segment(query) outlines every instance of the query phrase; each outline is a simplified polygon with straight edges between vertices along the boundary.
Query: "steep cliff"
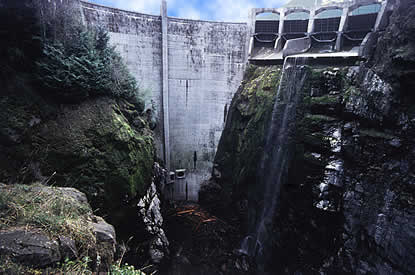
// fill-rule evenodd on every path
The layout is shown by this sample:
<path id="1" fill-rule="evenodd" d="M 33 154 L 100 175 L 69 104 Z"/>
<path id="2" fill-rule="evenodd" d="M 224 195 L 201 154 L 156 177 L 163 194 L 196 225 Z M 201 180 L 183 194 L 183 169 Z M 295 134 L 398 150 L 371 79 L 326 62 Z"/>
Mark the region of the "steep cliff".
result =
<path id="1" fill-rule="evenodd" d="M 243 212 L 247 207 L 243 205 L 252 184 L 255 180 L 254 176 L 262 153 L 265 141 L 266 128 L 271 118 L 272 107 L 275 99 L 276 90 L 281 76 L 281 66 L 263 67 L 258 67 L 250 65 L 246 72 L 242 83 L 235 95 L 233 99 L 227 116 L 226 125 L 219 144 L 217 153 L 215 157 L 215 166 L 214 175 L 217 179 L 218 185 L 213 184 L 204 185 L 200 194 L 200 202 L 206 207 L 210 209 L 214 212 L 222 212 L 226 208 L 229 201 L 238 202 L 239 206 L 234 206 Z"/>
<path id="2" fill-rule="evenodd" d="M 415 149 L 414 136 L 413 79 L 415 68 L 413 53 L 415 46 L 412 34 L 414 30 L 414 1 L 396 1 L 387 29 L 378 33 L 377 47 L 368 61 L 355 66 L 326 67 L 308 66 L 311 73 L 308 81 L 304 82 L 302 103 L 297 107 L 295 146 L 295 157 L 289 162 L 288 175 L 279 195 L 273 199 L 278 201 L 270 236 L 268 240 L 273 248 L 265 268 L 273 274 L 383 274 L 410 274 L 415 272 L 414 261 L 414 231 L 415 227 L 414 188 Z M 255 83 L 249 75 L 234 98 L 215 161 L 216 165 L 211 182 L 205 186 L 201 195 L 201 203 L 209 207 L 218 198 L 230 198 L 229 203 L 222 203 L 220 212 L 238 218 L 238 222 L 246 226 L 255 192 L 259 187 L 261 175 L 258 174 L 260 155 L 269 153 L 263 151 L 266 133 L 270 130 L 269 119 L 263 124 L 257 124 L 256 131 L 247 131 L 254 116 L 244 117 L 239 105 L 250 85 Z M 271 114 L 274 99 L 271 92 L 267 100 L 265 113 Z M 244 110 L 256 109 L 256 101 L 245 100 Z M 256 75 L 258 79 L 266 77 L 268 68 L 256 68 L 263 75 Z M 251 150 L 243 150 L 248 143 L 254 145 Z M 275 94 L 277 86 L 269 88 Z"/>

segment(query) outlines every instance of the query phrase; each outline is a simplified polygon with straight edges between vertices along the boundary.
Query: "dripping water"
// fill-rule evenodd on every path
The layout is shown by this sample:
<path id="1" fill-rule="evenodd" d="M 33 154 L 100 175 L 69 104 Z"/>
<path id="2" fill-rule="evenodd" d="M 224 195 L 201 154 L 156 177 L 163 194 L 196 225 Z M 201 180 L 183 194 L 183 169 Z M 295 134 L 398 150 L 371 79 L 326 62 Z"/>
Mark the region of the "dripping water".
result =
<path id="1" fill-rule="evenodd" d="M 275 102 L 273 108 L 271 122 L 268 129 L 266 137 L 264 151 L 261 160 L 258 173 L 258 187 L 259 191 L 256 206 L 251 208 L 257 209 L 255 213 L 249 217 L 250 228 L 249 235 L 245 237 L 241 244 L 240 252 L 254 258 L 256 262 L 258 270 L 263 271 L 266 258 L 266 245 L 275 213 L 281 186 L 286 178 L 288 173 L 288 165 L 291 159 L 292 152 L 290 144 L 293 131 L 295 131 L 296 108 L 301 98 L 301 91 L 305 82 L 307 74 L 304 66 L 306 61 L 306 58 L 286 58 L 284 64 Z"/>

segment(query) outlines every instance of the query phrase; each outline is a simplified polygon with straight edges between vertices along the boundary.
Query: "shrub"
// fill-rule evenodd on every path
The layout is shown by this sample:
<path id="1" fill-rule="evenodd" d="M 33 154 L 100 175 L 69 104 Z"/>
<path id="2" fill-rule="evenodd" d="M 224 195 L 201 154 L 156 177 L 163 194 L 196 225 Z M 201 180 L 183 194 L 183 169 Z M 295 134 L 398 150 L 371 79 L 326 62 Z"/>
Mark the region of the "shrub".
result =
<path id="1" fill-rule="evenodd" d="M 87 30 L 81 26 L 74 26 L 73 30 L 64 43 L 58 40 L 51 42 L 46 42 L 44 46 L 43 57 L 37 64 L 38 72 L 38 78 L 46 93 L 63 102 L 78 102 L 92 96 L 106 95 L 125 98 L 135 103 L 143 104 L 138 97 L 138 90 L 136 82 L 127 69 L 118 53 L 116 53 L 115 48 L 109 45 L 109 37 L 107 32 L 100 28 L 93 31 Z"/>
<path id="2" fill-rule="evenodd" d="M 120 266 L 116 265 L 112 265 L 111 270 L 111 274 L 116 275 L 145 275 L 145 273 L 140 270 L 135 269 L 134 266 L 131 266 L 127 264 L 125 264 Z"/>
<path id="3" fill-rule="evenodd" d="M 52 274 L 62 274 L 81 275 L 88 275 L 93 274 L 92 272 L 89 268 L 89 263 L 91 262 L 90 258 L 86 256 L 84 258 L 72 261 L 67 258 L 65 259 L 64 263 L 59 265 L 59 268 Z"/>

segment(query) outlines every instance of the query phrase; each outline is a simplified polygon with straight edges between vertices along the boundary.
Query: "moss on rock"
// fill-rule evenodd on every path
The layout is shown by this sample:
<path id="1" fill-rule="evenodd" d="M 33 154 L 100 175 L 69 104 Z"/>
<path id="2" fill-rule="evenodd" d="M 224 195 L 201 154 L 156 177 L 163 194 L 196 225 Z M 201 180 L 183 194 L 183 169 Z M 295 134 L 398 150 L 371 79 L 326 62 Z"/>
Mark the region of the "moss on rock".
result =
<path id="1" fill-rule="evenodd" d="M 116 217 L 118 212 L 122 212 L 123 207 L 136 197 L 141 197 L 151 182 L 154 159 L 154 147 L 152 133 L 147 122 L 140 117 L 134 110 L 134 106 L 123 100 L 116 100 L 103 97 L 87 101 L 77 105 L 55 106 L 54 116 L 47 116 L 41 112 L 40 116 L 33 112 L 43 109 L 36 104 L 33 110 L 26 101 L 15 99 L 12 95 L 3 99 L 2 104 L 10 104 L 16 112 L 16 117 L 21 117 L 23 122 L 17 119 L 6 121 L 8 127 L 2 127 L 2 135 L 11 138 L 10 133 L 3 129 L 19 129 L 18 142 L 10 143 L 5 155 L 0 156 L 3 170 L 0 181 L 12 183 L 17 182 L 30 182 L 36 180 L 59 186 L 75 187 L 88 195 L 94 209 L 99 209 L 99 213 Z M 31 117 L 39 117 L 38 123 L 29 128 Z M 0 111 L 1 116 L 6 116 L 6 108 Z M 117 224 L 121 222 L 113 219 L 112 223 Z M 12 159 L 13 163 L 8 163 L 8 159 Z M 6 142 L 2 142 L 2 146 L 6 146 Z"/>
<path id="2" fill-rule="evenodd" d="M 282 70 L 281 66 L 274 66 L 262 67 L 251 65 L 247 69 L 242 84 L 233 99 L 224 131 L 221 138 L 215 159 L 215 163 L 220 170 L 221 176 L 219 181 L 224 189 L 226 196 L 240 197 L 245 195 L 237 192 L 245 192 L 249 190 L 250 185 L 253 189 L 255 184 L 250 184 L 256 182 L 256 170 L 264 147 L 266 131 L 270 120 Z"/>

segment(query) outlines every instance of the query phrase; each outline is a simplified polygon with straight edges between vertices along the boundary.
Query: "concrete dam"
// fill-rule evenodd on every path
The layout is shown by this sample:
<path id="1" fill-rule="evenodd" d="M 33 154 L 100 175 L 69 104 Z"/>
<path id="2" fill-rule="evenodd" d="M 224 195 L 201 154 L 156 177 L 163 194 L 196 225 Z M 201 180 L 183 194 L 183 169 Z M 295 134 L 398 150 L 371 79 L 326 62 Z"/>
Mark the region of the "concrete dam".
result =
<path id="1" fill-rule="evenodd" d="M 213 161 L 226 119 L 228 107 L 241 82 L 248 61 L 255 64 L 281 63 L 286 56 L 303 56 L 317 58 L 336 58 L 357 60 L 365 57 L 367 48 L 371 46 L 373 32 L 385 25 L 386 2 L 373 1 L 354 1 L 317 7 L 313 9 L 298 7 L 274 9 L 251 9 L 249 23 L 234 23 L 181 19 L 167 16 L 167 2 L 162 0 L 160 16 L 151 15 L 117 9 L 80 1 L 84 24 L 91 27 L 102 27 L 108 30 L 111 42 L 124 59 L 130 71 L 137 81 L 145 99 L 147 107 L 153 111 L 157 122 L 155 141 L 159 157 L 162 157 L 167 169 L 170 173 L 170 182 L 167 186 L 167 195 L 174 200 L 198 200 L 199 185 L 210 177 L 213 166 Z M 260 17 L 264 14 L 274 14 L 273 19 Z M 376 7 L 366 12 L 361 10 L 369 6 Z"/>

